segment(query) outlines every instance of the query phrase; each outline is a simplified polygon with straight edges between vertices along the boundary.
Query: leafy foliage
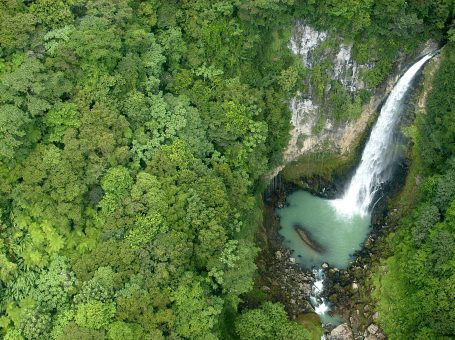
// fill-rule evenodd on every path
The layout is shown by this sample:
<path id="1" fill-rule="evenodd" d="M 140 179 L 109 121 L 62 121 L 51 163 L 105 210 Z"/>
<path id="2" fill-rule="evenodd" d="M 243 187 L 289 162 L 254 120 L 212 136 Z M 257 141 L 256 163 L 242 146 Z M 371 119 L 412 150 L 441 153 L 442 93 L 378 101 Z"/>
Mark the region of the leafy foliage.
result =
<path id="1" fill-rule="evenodd" d="M 242 295 L 252 289 L 256 250 L 251 239 L 240 237 L 255 227 L 257 211 L 255 187 L 264 173 L 280 160 L 281 149 L 287 144 L 288 119 L 286 101 L 292 94 L 300 69 L 286 47 L 286 32 L 292 24 L 292 1 L 246 1 L 229 0 L 214 2 L 68 0 L 3 1 L 0 16 L 0 246 L 1 338 L 102 339 L 218 338 L 234 336 L 219 326 L 227 308 L 235 318 Z M 274 54 L 268 55 L 271 34 L 276 35 Z"/>
<path id="2" fill-rule="evenodd" d="M 419 193 L 416 206 L 407 217 L 402 220 L 400 228 L 389 239 L 394 254 L 385 261 L 387 272 L 378 281 L 375 294 L 379 300 L 379 310 L 383 327 L 389 336 L 393 338 L 413 337 L 419 339 L 452 337 L 455 331 L 454 279 L 455 275 L 455 194 L 454 175 L 455 157 L 453 146 L 449 139 L 453 141 L 453 125 L 446 122 L 452 119 L 455 107 L 453 81 L 447 81 L 455 76 L 455 46 L 451 42 L 443 50 L 439 67 L 433 81 L 431 91 L 428 95 L 425 116 L 420 116 L 417 125 L 416 146 L 419 156 L 415 161 L 420 173 L 426 175 L 419 187 Z"/>
<path id="3" fill-rule="evenodd" d="M 235 320 L 242 298 L 253 286 L 254 261 L 257 251 L 250 236 L 257 223 L 257 188 L 263 174 L 281 162 L 281 153 L 289 138 L 289 111 L 287 104 L 303 77 L 309 74 L 287 48 L 288 36 L 296 16 L 303 16 L 320 28 L 330 25 L 355 40 L 356 58 L 377 65 L 364 77 L 372 88 L 384 79 L 404 41 L 408 50 L 419 39 L 442 29 L 450 14 L 450 0 L 423 2 L 353 0 L 320 2 L 299 0 L 140 1 L 136 0 L 38 0 L 34 1 L 2 0 L 0 14 L 0 196 L 0 336 L 6 338 L 97 339 L 228 338 L 306 338 L 304 329 L 288 321 L 281 305 L 267 304 L 256 310 L 242 312 L 236 330 L 221 326 L 228 314 Z M 441 224 L 452 212 L 453 173 L 433 179 L 439 198 L 426 202 L 415 237 L 416 243 L 430 239 L 427 245 L 435 255 L 425 260 L 451 283 L 445 261 L 454 242 L 443 228 L 435 232 L 430 226 L 439 216 Z M 434 96 L 427 104 L 433 108 L 428 126 L 441 128 L 429 133 L 428 153 L 437 152 L 439 158 L 447 160 L 451 141 L 450 119 L 441 113 L 451 105 L 450 99 L 441 103 L 441 112 L 436 110 L 439 99 Z M 357 115 L 360 103 L 334 84 L 327 109 L 340 120 Z M 311 71 L 319 98 L 324 98 L 328 65 L 320 65 Z M 449 66 L 441 77 L 440 84 L 452 80 Z M 444 327 L 444 319 L 433 319 L 434 330 Z"/>
<path id="4" fill-rule="evenodd" d="M 238 320 L 236 324 L 236 329 L 240 339 L 278 339 L 282 340 L 289 339 L 310 339 L 309 333 L 301 326 L 288 320 L 283 305 L 266 302 L 261 308 L 249 311 L 243 314 Z"/>

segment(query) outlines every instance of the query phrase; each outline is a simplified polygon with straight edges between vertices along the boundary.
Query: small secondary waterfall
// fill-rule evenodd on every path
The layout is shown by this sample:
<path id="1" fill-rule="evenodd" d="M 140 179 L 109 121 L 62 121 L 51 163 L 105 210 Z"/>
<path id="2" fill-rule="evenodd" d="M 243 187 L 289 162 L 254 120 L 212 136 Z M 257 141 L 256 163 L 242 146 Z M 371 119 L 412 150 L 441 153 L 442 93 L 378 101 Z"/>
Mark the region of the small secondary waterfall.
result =
<path id="1" fill-rule="evenodd" d="M 317 269 L 313 269 L 313 274 L 315 278 L 315 281 L 312 287 L 310 298 L 312 304 L 315 308 L 316 313 L 322 315 L 326 313 L 329 309 L 329 307 L 321 295 L 323 291 L 324 272 L 322 268 Z"/>
<path id="2" fill-rule="evenodd" d="M 424 63 L 433 57 L 434 52 L 423 57 L 408 69 L 395 86 L 388 97 L 380 112 L 379 118 L 374 126 L 369 139 L 363 152 L 360 164 L 351 180 L 350 184 L 344 195 L 341 199 L 334 200 L 332 203 L 340 214 L 350 216 L 357 214 L 364 215 L 368 213 L 375 195 L 381 184 L 389 180 L 391 163 L 393 162 L 395 154 L 392 145 L 393 141 L 392 136 L 400 116 L 405 95 L 410 87 L 415 76 Z"/>

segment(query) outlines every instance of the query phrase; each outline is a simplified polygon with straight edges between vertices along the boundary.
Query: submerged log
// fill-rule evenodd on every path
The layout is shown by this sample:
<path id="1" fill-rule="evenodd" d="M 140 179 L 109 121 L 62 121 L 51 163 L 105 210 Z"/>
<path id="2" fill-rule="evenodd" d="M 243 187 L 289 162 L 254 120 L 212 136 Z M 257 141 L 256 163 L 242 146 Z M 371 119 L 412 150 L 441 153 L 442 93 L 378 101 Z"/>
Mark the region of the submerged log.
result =
<path id="1" fill-rule="evenodd" d="M 307 230 L 300 224 L 294 224 L 294 229 L 304 243 L 313 250 L 319 253 L 324 253 L 325 249 L 316 241 L 311 237 L 311 233 Z"/>

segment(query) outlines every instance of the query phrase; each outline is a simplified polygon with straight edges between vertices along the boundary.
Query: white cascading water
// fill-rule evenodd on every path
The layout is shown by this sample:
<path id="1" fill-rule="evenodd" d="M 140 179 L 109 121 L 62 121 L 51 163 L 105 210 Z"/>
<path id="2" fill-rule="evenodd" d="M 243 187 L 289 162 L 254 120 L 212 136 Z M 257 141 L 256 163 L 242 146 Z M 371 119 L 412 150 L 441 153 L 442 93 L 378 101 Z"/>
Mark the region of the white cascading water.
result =
<path id="1" fill-rule="evenodd" d="M 332 201 L 332 205 L 337 209 L 337 213 L 343 216 L 351 216 L 356 214 L 363 215 L 368 214 L 371 205 L 377 191 L 382 183 L 386 182 L 390 174 L 389 169 L 395 157 L 395 153 L 390 151 L 393 141 L 392 137 L 402 109 L 402 106 L 406 93 L 410 87 L 413 79 L 425 62 L 432 58 L 434 54 L 434 52 L 423 57 L 408 69 L 395 86 L 391 92 L 382 108 L 378 119 L 373 129 L 363 152 L 360 164 L 356 170 L 355 174 L 351 180 L 350 184 L 343 197 Z M 323 323 L 330 323 L 331 320 L 329 315 L 330 307 L 326 301 L 321 297 L 324 287 L 324 270 L 321 268 L 312 270 L 315 278 L 310 298 L 316 313 L 319 314 Z"/>
<path id="2" fill-rule="evenodd" d="M 329 307 L 326 302 L 321 296 L 323 290 L 324 272 L 322 268 L 318 269 L 313 269 L 313 274 L 315 278 L 315 281 L 312 287 L 310 298 L 311 302 L 314 307 L 317 314 L 324 314 L 329 311 Z"/>
<path id="3" fill-rule="evenodd" d="M 393 140 L 392 136 L 399 118 L 402 107 L 403 101 L 407 91 L 410 87 L 413 79 L 425 62 L 432 58 L 434 52 L 423 57 L 408 69 L 395 86 L 391 92 L 382 108 L 378 119 L 373 129 L 363 152 L 360 164 L 351 180 L 350 184 L 344 195 L 341 199 L 336 199 L 332 203 L 340 215 L 351 216 L 355 214 L 363 215 L 368 214 L 371 204 L 380 185 L 388 180 L 390 166 L 394 159 L 395 154 L 391 150 Z"/>

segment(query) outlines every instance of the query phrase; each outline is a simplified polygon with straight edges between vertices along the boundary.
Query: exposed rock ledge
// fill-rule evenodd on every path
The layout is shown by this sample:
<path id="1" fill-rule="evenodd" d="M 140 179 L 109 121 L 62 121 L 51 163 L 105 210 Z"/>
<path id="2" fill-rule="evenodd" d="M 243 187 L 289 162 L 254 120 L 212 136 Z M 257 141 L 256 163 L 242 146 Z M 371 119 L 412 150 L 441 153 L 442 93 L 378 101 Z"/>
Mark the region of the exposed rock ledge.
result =
<path id="1" fill-rule="evenodd" d="M 354 336 L 352 331 L 350 327 L 349 327 L 347 323 L 344 323 L 339 325 L 330 332 L 326 337 L 327 340 L 354 340 Z M 387 338 L 380 330 L 378 326 L 374 324 L 370 324 L 365 331 L 363 336 L 359 338 L 361 339 L 368 340 L 383 340 Z M 359 339 L 357 336 L 356 339 Z"/>
<path id="2" fill-rule="evenodd" d="M 289 163 L 309 152 L 328 151 L 341 155 L 347 155 L 355 149 L 356 145 L 377 113 L 379 107 L 398 80 L 405 67 L 410 61 L 403 54 L 396 64 L 395 69 L 385 82 L 374 91 L 372 96 L 367 104 L 363 105 L 360 118 L 342 123 L 337 123 L 329 119 L 325 120 L 320 128 L 316 129 L 317 124 L 321 124 L 320 119 L 321 114 L 319 105 L 315 102 L 310 82 L 307 84 L 305 93 L 298 92 L 289 104 L 292 112 L 291 123 L 290 140 L 286 149 L 283 154 L 283 164 L 270 173 L 271 179 L 277 174 Z M 373 67 L 365 63 L 365 65 L 359 64 L 352 58 L 352 46 L 339 41 L 335 49 L 327 49 L 322 52 L 323 57 L 329 59 L 332 64 L 331 79 L 340 81 L 348 92 L 354 94 L 366 87 L 361 78 L 361 70 Z M 325 40 L 330 39 L 330 33 L 318 31 L 303 22 L 297 22 L 288 47 L 302 59 L 302 63 L 309 69 L 315 65 L 314 52 Z M 423 55 L 436 48 L 437 43 L 429 41 L 424 47 L 419 55 Z M 330 88 L 330 84 L 326 84 L 326 93 Z"/>
<path id="3" fill-rule="evenodd" d="M 367 127 L 368 119 L 380 101 L 372 99 L 371 105 L 364 109 L 360 119 L 346 124 L 337 124 L 329 119 L 324 122 L 321 131 L 315 134 L 314 131 L 321 114 L 319 106 L 315 103 L 313 90 L 309 81 L 305 94 L 298 92 L 290 104 L 292 113 L 291 124 L 292 122 L 291 138 L 287 148 L 284 153 L 284 162 L 288 163 L 296 159 L 301 155 L 311 150 L 320 149 L 322 145 L 342 154 L 346 153 L 359 134 Z M 325 48 L 319 53 L 333 65 L 330 74 L 331 80 L 337 80 L 352 94 L 366 87 L 361 78 L 361 71 L 372 66 L 358 64 L 352 57 L 352 45 L 339 42 L 335 48 Z M 297 22 L 290 42 L 289 47 L 294 53 L 300 57 L 304 66 L 311 69 L 315 63 L 313 54 L 323 41 L 331 38 L 330 33 L 317 31 L 310 26 L 302 22 Z M 330 83 L 326 85 L 325 91 L 330 90 Z"/>
<path id="4" fill-rule="evenodd" d="M 328 340 L 352 340 L 354 339 L 352 331 L 346 323 L 344 323 L 339 325 L 331 331 L 330 335 L 326 336 Z"/>

